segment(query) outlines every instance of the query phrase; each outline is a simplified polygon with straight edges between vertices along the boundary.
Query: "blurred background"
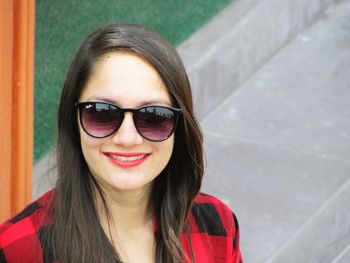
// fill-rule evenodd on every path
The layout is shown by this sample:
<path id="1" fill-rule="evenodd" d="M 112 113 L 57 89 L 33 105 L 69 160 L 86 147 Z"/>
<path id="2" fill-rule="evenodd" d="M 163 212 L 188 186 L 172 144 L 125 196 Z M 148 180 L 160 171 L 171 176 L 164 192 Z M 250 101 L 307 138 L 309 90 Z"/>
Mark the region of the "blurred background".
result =
<path id="1" fill-rule="evenodd" d="M 33 198 L 37 197 L 51 187 L 55 179 L 54 159 L 53 150 L 56 134 L 56 116 L 61 88 L 71 59 L 84 37 L 95 29 L 108 22 L 126 22 L 142 24 L 156 30 L 176 46 L 185 63 L 192 86 L 196 112 L 202 126 L 205 139 L 207 167 L 202 190 L 218 197 L 228 204 L 238 216 L 241 229 L 241 245 L 245 262 L 323 262 L 341 263 L 350 262 L 350 31 L 350 0 L 344 0 L 176 0 L 132 0 L 68 1 L 36 0 L 35 6 L 34 151 Z"/>

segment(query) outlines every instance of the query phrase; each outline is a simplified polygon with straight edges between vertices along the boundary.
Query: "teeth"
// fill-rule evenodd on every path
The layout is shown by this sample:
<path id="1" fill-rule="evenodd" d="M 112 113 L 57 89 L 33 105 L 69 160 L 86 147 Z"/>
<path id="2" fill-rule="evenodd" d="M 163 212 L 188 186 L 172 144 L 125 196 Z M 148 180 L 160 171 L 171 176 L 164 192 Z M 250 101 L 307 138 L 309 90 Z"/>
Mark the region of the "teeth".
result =
<path id="1" fill-rule="evenodd" d="M 121 161 L 128 162 L 133 161 L 141 159 L 145 157 L 145 155 L 135 156 L 131 157 L 119 156 L 112 155 L 111 157 L 114 159 L 119 160 L 117 161 Z"/>

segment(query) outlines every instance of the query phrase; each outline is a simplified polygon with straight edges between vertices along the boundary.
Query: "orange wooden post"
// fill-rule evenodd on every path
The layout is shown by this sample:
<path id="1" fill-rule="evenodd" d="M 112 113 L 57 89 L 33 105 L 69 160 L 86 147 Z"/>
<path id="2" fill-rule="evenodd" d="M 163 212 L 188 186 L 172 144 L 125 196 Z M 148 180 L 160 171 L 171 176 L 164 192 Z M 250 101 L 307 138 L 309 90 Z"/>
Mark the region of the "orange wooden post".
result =
<path id="1" fill-rule="evenodd" d="M 6 0 L 0 2 L 0 112 L 0 221 L 3 221 L 20 210 L 31 201 L 32 178 L 33 136 L 33 81 L 34 69 L 34 33 L 35 9 L 34 0 Z"/>
<path id="2" fill-rule="evenodd" d="M 13 3 L 8 1 L 0 1 L 0 78 L 0 155 L 1 153 L 0 162 L 0 221 L 2 221 L 11 214 L 11 202 L 10 204 L 11 196 L 11 132 L 12 128 L 11 121 L 12 93 L 12 57 L 13 35 Z"/>

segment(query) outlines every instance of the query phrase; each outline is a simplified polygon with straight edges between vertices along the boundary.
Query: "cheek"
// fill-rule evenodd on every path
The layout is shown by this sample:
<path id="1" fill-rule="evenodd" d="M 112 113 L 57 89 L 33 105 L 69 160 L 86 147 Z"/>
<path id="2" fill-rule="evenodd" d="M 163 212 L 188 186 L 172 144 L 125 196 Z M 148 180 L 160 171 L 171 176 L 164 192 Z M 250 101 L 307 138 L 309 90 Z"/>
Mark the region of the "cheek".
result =
<path id="1" fill-rule="evenodd" d="M 161 142 L 161 143 L 158 148 L 161 155 L 161 158 L 167 161 L 168 162 L 171 157 L 173 151 L 174 145 L 174 138 L 172 135 L 170 138 L 165 141 Z"/>
<path id="2" fill-rule="evenodd" d="M 102 143 L 98 140 L 89 136 L 80 128 L 80 138 L 82 151 L 85 158 L 87 162 L 88 162 L 92 155 L 98 154 L 99 151 L 99 147 L 101 144 Z"/>

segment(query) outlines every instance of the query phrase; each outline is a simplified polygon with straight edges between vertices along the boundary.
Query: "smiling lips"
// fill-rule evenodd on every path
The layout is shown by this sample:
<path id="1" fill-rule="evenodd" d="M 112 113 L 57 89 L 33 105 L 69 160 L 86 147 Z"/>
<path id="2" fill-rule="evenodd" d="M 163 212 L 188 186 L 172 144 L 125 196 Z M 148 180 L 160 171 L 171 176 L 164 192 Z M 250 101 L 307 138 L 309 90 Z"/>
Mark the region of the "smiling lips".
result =
<path id="1" fill-rule="evenodd" d="M 126 168 L 134 167 L 139 165 L 145 161 L 147 159 L 150 154 L 146 153 L 137 152 L 133 153 L 110 152 L 104 152 L 105 155 L 115 164 L 121 167 Z"/>

